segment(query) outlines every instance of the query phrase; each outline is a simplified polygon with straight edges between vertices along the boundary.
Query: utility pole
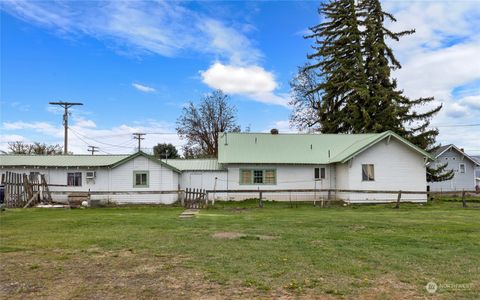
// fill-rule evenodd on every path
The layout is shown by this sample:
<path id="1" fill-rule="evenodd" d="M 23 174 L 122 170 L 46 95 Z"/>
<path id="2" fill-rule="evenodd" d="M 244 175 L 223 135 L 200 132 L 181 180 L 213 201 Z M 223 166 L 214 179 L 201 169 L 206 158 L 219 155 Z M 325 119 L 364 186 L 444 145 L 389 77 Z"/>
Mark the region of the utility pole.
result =
<path id="1" fill-rule="evenodd" d="M 64 155 L 68 155 L 68 109 L 73 106 L 79 105 L 83 105 L 83 103 L 67 102 L 49 102 L 49 104 L 53 105 L 57 105 L 63 107 L 64 109 L 63 121 L 64 129 Z"/>
<path id="2" fill-rule="evenodd" d="M 89 149 L 87 151 L 91 152 L 91 155 L 94 155 L 94 153 L 99 151 L 98 149 L 100 148 L 96 146 L 88 146 Z"/>
<path id="3" fill-rule="evenodd" d="M 133 138 L 138 140 L 138 152 L 142 151 L 141 150 L 141 140 L 143 140 L 145 135 L 147 134 L 144 133 L 133 133 Z"/>

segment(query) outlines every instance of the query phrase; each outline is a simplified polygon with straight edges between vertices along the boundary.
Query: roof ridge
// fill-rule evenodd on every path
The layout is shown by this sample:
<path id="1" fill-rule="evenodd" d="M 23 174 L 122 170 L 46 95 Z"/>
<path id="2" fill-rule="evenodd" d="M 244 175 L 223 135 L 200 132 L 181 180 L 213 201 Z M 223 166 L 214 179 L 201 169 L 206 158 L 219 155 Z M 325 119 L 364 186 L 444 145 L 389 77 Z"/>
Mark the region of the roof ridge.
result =
<path id="1" fill-rule="evenodd" d="M 361 143 L 359 142 L 364 142 L 365 140 L 370 139 L 376 136 L 372 136 L 370 137 L 366 137 L 366 138 L 354 141 L 353 143 L 343 149 L 343 151 L 339 152 L 336 156 L 330 159 L 330 162 L 334 161 L 335 158 L 348 150 L 356 144 Z M 384 131 L 386 132 L 378 133 L 380 135 L 384 134 L 389 131 Z"/>

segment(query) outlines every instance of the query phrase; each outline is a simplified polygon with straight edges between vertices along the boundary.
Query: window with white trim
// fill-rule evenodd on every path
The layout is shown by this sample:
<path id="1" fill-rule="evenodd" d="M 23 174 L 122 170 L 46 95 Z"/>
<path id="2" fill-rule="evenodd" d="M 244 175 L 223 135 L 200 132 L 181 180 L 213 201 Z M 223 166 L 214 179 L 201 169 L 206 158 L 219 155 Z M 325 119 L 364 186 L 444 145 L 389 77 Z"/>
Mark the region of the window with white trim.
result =
<path id="1" fill-rule="evenodd" d="M 71 172 L 67 173 L 67 186 L 82 186 L 82 173 L 80 172 Z"/>
<path id="2" fill-rule="evenodd" d="M 465 173 L 466 171 L 466 165 L 464 163 L 460 163 L 459 166 L 459 172 L 461 173 Z"/>
<path id="3" fill-rule="evenodd" d="M 373 181 L 375 180 L 374 171 L 374 165 L 372 164 L 362 164 L 362 180 L 365 181 Z"/>
<path id="4" fill-rule="evenodd" d="M 276 169 L 240 169 L 240 184 L 247 185 L 276 185 Z"/>

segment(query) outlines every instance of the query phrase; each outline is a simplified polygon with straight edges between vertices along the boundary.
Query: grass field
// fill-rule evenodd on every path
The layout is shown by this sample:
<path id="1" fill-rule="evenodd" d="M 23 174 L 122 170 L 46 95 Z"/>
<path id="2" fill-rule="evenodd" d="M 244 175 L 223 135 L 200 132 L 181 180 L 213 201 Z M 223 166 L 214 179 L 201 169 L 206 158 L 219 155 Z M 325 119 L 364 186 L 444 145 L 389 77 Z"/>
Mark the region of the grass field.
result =
<path id="1" fill-rule="evenodd" d="M 108 299 L 151 298 L 252 298 L 323 298 L 406 299 L 430 297 L 437 298 L 476 298 L 480 293 L 480 206 L 462 209 L 460 203 L 448 202 L 425 205 L 404 205 L 398 210 L 389 205 L 317 208 L 307 204 L 292 208 L 287 204 L 267 203 L 263 209 L 256 208 L 254 202 L 220 204 L 217 208 L 204 210 L 194 219 L 182 220 L 177 217 L 184 210 L 173 207 L 130 207 L 66 210 L 42 209 L 8 210 L 1 213 L 0 278 L 0 298 Z M 428 294 L 424 285 L 433 280 L 439 287 L 435 294 Z"/>

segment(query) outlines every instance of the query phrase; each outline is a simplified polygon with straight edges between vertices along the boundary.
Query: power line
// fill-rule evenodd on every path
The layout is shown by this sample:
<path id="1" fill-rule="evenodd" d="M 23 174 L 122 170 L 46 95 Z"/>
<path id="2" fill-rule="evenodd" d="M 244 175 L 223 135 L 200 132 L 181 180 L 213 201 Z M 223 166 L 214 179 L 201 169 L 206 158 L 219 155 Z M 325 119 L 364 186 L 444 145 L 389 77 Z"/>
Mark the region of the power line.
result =
<path id="1" fill-rule="evenodd" d="M 80 135 L 87 139 L 97 142 L 97 143 L 113 147 L 120 148 L 126 148 L 131 149 L 131 146 L 123 146 L 112 144 L 102 142 L 90 137 L 84 136 L 86 135 L 81 134 L 77 131 L 73 129 L 70 127 L 69 129 L 73 131 L 71 132 L 75 132 Z"/>
<path id="2" fill-rule="evenodd" d="M 141 140 L 143 140 L 146 138 L 142 137 L 146 135 L 145 133 L 133 133 L 133 138 L 138 140 L 138 150 L 140 153 L 141 147 Z"/>
<path id="3" fill-rule="evenodd" d="M 111 134 L 99 136 L 95 136 L 98 138 L 105 138 L 123 136 L 128 136 L 132 134 L 133 133 L 121 133 L 117 134 Z M 144 132 L 145 134 L 152 135 L 179 135 L 175 132 Z"/>
<path id="4" fill-rule="evenodd" d="M 64 155 L 68 155 L 68 109 L 73 106 L 83 105 L 83 103 L 67 102 L 49 102 L 49 104 L 53 105 L 57 105 L 63 107 L 64 109 L 63 121 L 64 129 Z"/>
<path id="5" fill-rule="evenodd" d="M 94 153 L 99 151 L 99 147 L 95 146 L 93 146 L 89 145 L 88 147 L 89 149 L 87 151 L 91 152 L 92 155 L 94 155 Z"/>
<path id="6" fill-rule="evenodd" d="M 467 127 L 480 126 L 480 123 L 476 123 L 472 124 L 457 124 L 441 125 L 431 125 L 434 127 Z"/>

